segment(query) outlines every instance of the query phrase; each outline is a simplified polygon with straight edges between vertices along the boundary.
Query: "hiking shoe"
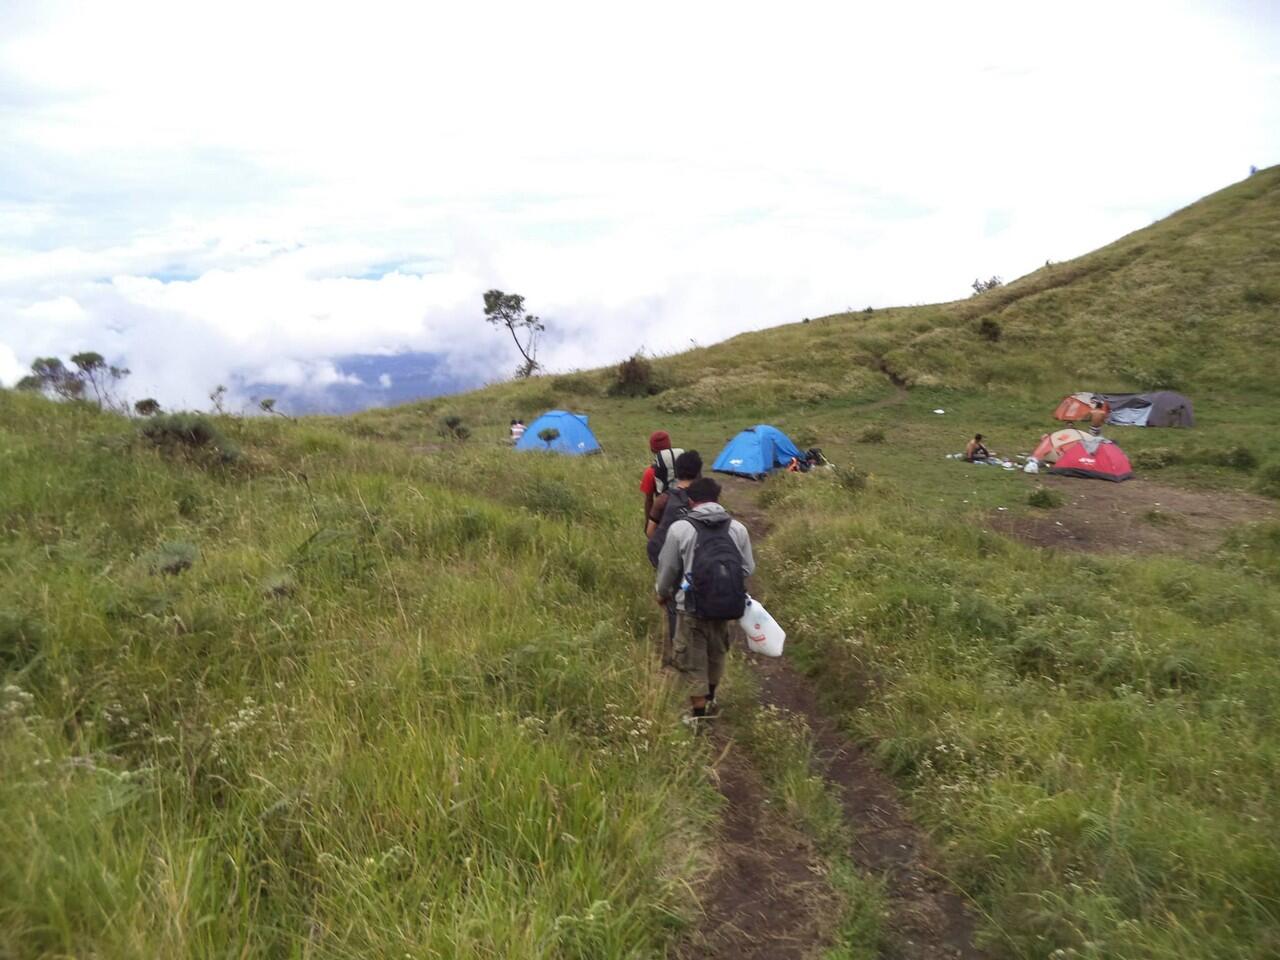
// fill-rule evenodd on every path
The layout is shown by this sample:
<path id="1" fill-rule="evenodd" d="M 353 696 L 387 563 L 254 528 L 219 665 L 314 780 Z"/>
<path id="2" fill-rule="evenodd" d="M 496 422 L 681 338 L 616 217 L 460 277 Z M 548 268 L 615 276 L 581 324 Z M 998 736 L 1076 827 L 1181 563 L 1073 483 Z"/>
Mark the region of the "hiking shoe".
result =
<path id="1" fill-rule="evenodd" d="M 720 716 L 721 712 L 720 706 L 717 701 L 713 699 L 708 701 L 705 708 L 706 714 L 704 719 L 713 719 Z"/>
<path id="2" fill-rule="evenodd" d="M 706 716 L 695 716 L 691 714 L 686 714 L 681 717 L 681 723 L 689 728 L 695 737 L 703 734 L 708 728 L 707 720 L 712 719 Z"/>

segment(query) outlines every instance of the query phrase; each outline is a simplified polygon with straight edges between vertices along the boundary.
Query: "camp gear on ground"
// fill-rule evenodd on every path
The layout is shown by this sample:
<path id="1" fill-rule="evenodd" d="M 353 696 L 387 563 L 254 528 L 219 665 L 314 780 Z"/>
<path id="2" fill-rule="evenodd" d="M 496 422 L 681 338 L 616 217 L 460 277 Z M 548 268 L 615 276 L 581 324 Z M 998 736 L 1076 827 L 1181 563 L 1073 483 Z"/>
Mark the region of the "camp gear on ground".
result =
<path id="1" fill-rule="evenodd" d="M 678 610 L 686 613 L 686 591 L 680 588 L 680 581 L 685 572 L 692 569 L 697 539 L 693 521 L 698 518 L 705 519 L 728 518 L 728 513 L 717 503 L 703 503 L 691 508 L 687 517 L 671 525 L 660 553 L 655 580 L 655 591 L 659 597 L 668 598 L 675 596 Z M 744 577 L 749 576 L 755 569 L 750 537 L 746 529 L 740 522 L 731 519 L 728 524 L 729 532 L 741 556 Z"/>
<path id="2" fill-rule="evenodd" d="M 786 633 L 758 600 L 748 596 L 746 609 L 739 622 L 747 637 L 748 646 L 753 652 L 772 657 L 781 657 L 786 637 Z"/>
<path id="3" fill-rule="evenodd" d="M 747 598 L 742 556 L 729 532 L 729 517 L 692 520 L 697 534 L 692 566 L 688 573 L 692 596 L 691 613 L 698 618 L 714 620 L 737 620 L 744 614 Z"/>
<path id="4" fill-rule="evenodd" d="M 1032 453 L 1032 457 L 1043 462 L 1051 464 L 1056 461 L 1065 448 L 1084 439 L 1086 435 L 1080 430 L 1073 428 L 1065 428 L 1049 434 L 1045 434 Z"/>
<path id="5" fill-rule="evenodd" d="M 688 514 L 689 504 L 687 490 L 673 485 L 667 492 L 668 498 L 664 506 L 663 512 L 653 533 L 649 538 L 647 544 L 647 551 L 651 564 L 656 568 L 661 551 L 671 525 Z"/>
<path id="6" fill-rule="evenodd" d="M 1188 428 L 1194 426 L 1194 416 L 1191 401 L 1185 395 L 1172 391 L 1156 391 L 1151 393 L 1129 394 L 1112 394 L 1098 395 L 1110 406 L 1107 422 L 1116 425 L 1155 427 L 1181 427 Z"/>
<path id="7" fill-rule="evenodd" d="M 524 451 L 538 450 L 555 452 L 567 455 L 582 455 L 600 452 L 602 448 L 588 426 L 588 415 L 554 410 L 543 414 L 531 423 L 515 446 L 515 450 Z M 554 431 L 556 435 L 548 442 L 538 435 L 548 431 Z"/>
<path id="8" fill-rule="evenodd" d="M 1039 461 L 1033 457 L 1027 461 L 1023 468 L 1023 472 L 1029 474 L 1039 474 Z"/>
<path id="9" fill-rule="evenodd" d="M 1118 482 L 1132 478 L 1132 468 L 1127 457 L 1117 444 L 1102 437 L 1087 437 L 1079 442 L 1071 445 L 1064 450 L 1055 465 L 1048 470 L 1049 474 L 1108 480 Z"/>
<path id="10" fill-rule="evenodd" d="M 654 476 L 654 494 L 664 493 L 675 480 L 675 459 L 684 453 L 684 449 L 667 447 L 656 452 L 653 464 Z"/>
<path id="11" fill-rule="evenodd" d="M 790 438 L 776 428 L 764 423 L 744 430 L 734 437 L 719 454 L 712 465 L 712 471 L 757 479 L 776 469 L 784 467 L 794 458 L 803 458 L 803 454 Z"/>

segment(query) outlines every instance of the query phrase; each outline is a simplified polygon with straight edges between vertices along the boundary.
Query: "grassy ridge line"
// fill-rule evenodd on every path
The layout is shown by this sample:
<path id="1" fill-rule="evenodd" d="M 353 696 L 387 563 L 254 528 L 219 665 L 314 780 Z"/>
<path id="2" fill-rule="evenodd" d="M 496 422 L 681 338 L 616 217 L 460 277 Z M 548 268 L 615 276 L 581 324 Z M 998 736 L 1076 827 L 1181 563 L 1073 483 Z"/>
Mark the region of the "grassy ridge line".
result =
<path id="1" fill-rule="evenodd" d="M 671 724 L 667 690 L 655 680 L 642 631 L 649 617 L 646 567 L 609 547 L 630 511 L 617 501 L 620 479 L 612 465 L 527 457 L 513 478 L 509 453 L 466 453 L 430 461 L 314 426 L 262 421 L 226 424 L 246 453 L 240 467 L 212 471 L 127 443 L 125 424 L 78 408 L 0 392 L 1 504 L 0 563 L 0 954 L 7 956 L 322 956 L 637 957 L 657 954 L 676 932 L 714 800 L 688 753 L 701 749 Z M 192 563 L 183 573 L 158 573 L 176 556 Z"/>
<path id="2" fill-rule="evenodd" d="M 817 640 L 790 647 L 836 704 L 851 730 L 875 744 L 881 761 L 909 788 L 917 813 L 938 835 L 949 866 L 962 887 L 976 894 L 1016 957 L 1263 958 L 1280 950 L 1280 868 L 1274 855 L 1280 744 L 1276 737 L 1280 603 L 1273 581 L 1280 529 L 1272 523 L 1244 535 L 1212 565 L 1171 558 L 1111 558 L 1047 555 L 984 532 L 968 520 L 923 511 L 877 484 L 853 503 L 842 489 L 819 478 L 780 477 L 765 488 L 778 526 L 761 552 L 772 604 L 796 635 Z"/>
<path id="3" fill-rule="evenodd" d="M 1280 166 L 1266 169 L 1096 251 L 1040 269 L 981 296 L 945 303 L 842 313 L 742 334 L 715 345 L 655 359 L 650 390 L 657 395 L 638 402 L 605 397 L 615 380 L 612 368 L 538 377 L 494 385 L 464 395 L 362 414 L 354 420 L 357 429 L 392 433 L 416 419 L 424 427 L 444 412 L 456 412 L 495 440 L 511 416 L 531 417 L 557 405 L 598 415 L 623 405 L 668 415 L 710 417 L 862 403 L 889 395 L 886 368 L 915 391 L 958 390 L 1052 406 L 1062 395 L 1079 389 L 1140 390 L 1170 387 L 1187 391 L 1198 404 L 1210 398 L 1249 405 L 1278 396 L 1273 369 L 1280 345 L 1280 177 Z M 985 338 L 980 324 L 991 320 L 998 340 Z"/>

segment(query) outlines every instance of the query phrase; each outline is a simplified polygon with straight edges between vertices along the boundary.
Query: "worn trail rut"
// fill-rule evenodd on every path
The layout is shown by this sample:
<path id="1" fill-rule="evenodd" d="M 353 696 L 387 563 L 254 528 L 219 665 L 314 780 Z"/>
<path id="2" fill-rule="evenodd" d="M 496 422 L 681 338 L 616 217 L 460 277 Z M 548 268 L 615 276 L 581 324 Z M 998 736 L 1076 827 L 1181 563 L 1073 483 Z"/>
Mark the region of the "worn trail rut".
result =
<path id="1" fill-rule="evenodd" d="M 701 892 L 704 915 L 680 952 L 682 957 L 707 957 L 728 960 L 786 960 L 817 957 L 831 942 L 840 904 L 823 876 L 822 860 L 802 833 L 770 805 L 765 784 L 727 725 L 715 733 L 719 756 L 713 768 L 726 805 L 720 833 L 717 864 Z M 817 770 L 839 802 L 854 842 L 847 856 L 864 875 L 882 878 L 889 910 L 883 926 L 885 960 L 977 960 L 988 955 L 974 943 L 975 918 L 964 901 L 935 870 L 935 855 L 927 836 L 911 820 L 892 781 L 822 713 L 811 682 L 783 660 L 770 660 L 748 654 L 749 667 L 758 676 L 761 705 L 778 707 L 805 718 L 817 749 Z M 726 506 L 749 527 L 756 542 L 768 535 L 768 520 L 753 504 L 756 486 L 733 480 L 724 483 Z"/>

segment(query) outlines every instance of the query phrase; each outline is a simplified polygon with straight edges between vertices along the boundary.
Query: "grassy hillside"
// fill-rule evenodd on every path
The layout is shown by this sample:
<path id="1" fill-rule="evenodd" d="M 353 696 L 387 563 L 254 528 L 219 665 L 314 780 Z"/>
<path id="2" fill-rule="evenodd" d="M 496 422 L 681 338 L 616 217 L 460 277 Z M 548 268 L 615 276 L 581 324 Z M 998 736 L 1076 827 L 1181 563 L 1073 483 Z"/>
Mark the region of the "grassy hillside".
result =
<path id="1" fill-rule="evenodd" d="M 157 450 L 129 423 L 83 407 L 0 393 L 0 956 L 670 957 L 697 908 L 691 895 L 716 855 L 709 747 L 675 723 L 679 697 L 653 667 L 654 615 L 635 487 L 654 427 L 711 456 L 739 428 L 766 419 L 827 450 L 839 472 L 771 480 L 750 495 L 775 528 L 759 548 L 760 594 L 790 630 L 789 657 L 811 674 L 844 731 L 870 746 L 940 843 L 947 873 L 977 904 L 995 957 L 1264 958 L 1280 952 L 1278 689 L 1280 685 L 1280 527 L 1268 502 L 1241 491 L 1280 491 L 1276 325 L 1280 308 L 1280 169 L 1270 169 L 1099 251 L 962 302 L 815 318 L 653 362 L 648 387 L 618 396 L 613 369 L 549 376 L 351 418 L 219 420 L 240 456 Z M 1157 508 L 1133 520 L 1154 530 L 1192 523 L 1162 490 L 1209 502 L 1231 489 L 1246 522 L 1159 552 L 1072 553 L 1040 550 L 997 531 L 997 519 L 1109 523 L 1081 480 L 1059 508 L 1030 507 L 1031 477 L 944 460 L 977 428 L 1002 452 L 1031 449 L 1063 391 L 1159 385 L 1188 390 L 1202 424 L 1195 431 L 1117 430 Z M 588 412 L 607 454 L 582 461 L 514 453 L 500 445 L 507 420 L 557 406 Z M 859 905 L 876 887 L 842 873 L 831 957 L 867 956 L 877 939 Z M 799 822 L 812 815 L 812 785 L 788 749 L 778 806 Z M 464 444 L 439 437 L 442 416 L 458 414 L 474 433 Z"/>
<path id="2" fill-rule="evenodd" d="M 715 796 L 701 780 L 644 645 L 647 568 L 608 549 L 609 540 L 632 519 L 614 496 L 619 471 L 604 460 L 576 466 L 533 457 L 513 481 L 505 457 L 478 452 L 459 463 L 351 440 L 333 431 L 264 420 L 224 424 L 245 452 L 236 465 L 163 454 L 136 438 L 132 424 L 82 408 L 0 391 L 0 505 L 0 672 L 0 956 L 575 956 L 647 956 L 662 948 L 686 909 L 680 889 L 692 874 Z"/>

